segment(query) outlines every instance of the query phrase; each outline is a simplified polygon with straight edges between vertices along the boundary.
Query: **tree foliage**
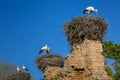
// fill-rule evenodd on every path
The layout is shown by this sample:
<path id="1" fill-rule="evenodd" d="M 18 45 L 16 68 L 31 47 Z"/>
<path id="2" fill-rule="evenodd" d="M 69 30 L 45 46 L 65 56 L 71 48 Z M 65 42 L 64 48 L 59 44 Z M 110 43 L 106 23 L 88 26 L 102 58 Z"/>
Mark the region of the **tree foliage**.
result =
<path id="1" fill-rule="evenodd" d="M 111 41 L 104 41 L 103 44 L 103 54 L 105 57 L 114 59 L 115 61 L 120 63 L 120 44 L 115 44 Z"/>
<path id="2" fill-rule="evenodd" d="M 105 67 L 105 71 L 106 71 L 108 75 L 112 77 L 113 76 L 111 67 L 107 65 Z"/>
<path id="3" fill-rule="evenodd" d="M 112 72 L 113 75 L 112 76 L 110 71 L 111 70 L 106 70 L 108 74 L 111 74 L 109 75 L 113 77 L 114 80 L 119 80 L 120 78 L 120 44 L 116 44 L 111 41 L 104 41 L 103 44 L 103 54 L 105 58 L 109 58 L 115 60 L 113 63 L 113 68 L 114 66 L 115 73 Z"/>
<path id="4" fill-rule="evenodd" d="M 120 80 L 120 65 L 119 64 L 115 64 L 114 66 L 116 73 L 114 76 L 115 80 Z"/>

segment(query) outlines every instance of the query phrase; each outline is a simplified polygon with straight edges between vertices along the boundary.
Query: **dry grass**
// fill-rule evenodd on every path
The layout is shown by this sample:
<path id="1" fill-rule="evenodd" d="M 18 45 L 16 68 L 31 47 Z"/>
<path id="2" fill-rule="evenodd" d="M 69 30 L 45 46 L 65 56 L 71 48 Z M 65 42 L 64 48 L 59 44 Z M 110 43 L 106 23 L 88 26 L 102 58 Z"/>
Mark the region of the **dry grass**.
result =
<path id="1" fill-rule="evenodd" d="M 24 72 L 20 72 L 15 74 L 14 74 L 8 77 L 7 80 L 30 80 L 31 79 L 31 75 L 28 73 Z"/>
<path id="2" fill-rule="evenodd" d="M 39 69 L 42 71 L 44 71 L 47 66 L 56 66 L 63 67 L 63 63 L 64 63 L 63 59 L 60 55 L 54 54 L 46 54 L 46 55 L 39 57 L 36 58 L 36 64 L 37 64 Z"/>
<path id="3" fill-rule="evenodd" d="M 79 17 L 81 16 L 74 18 L 68 22 L 64 25 L 64 30 L 65 34 L 67 37 L 69 44 L 73 45 L 75 42 L 75 44 L 79 44 L 84 40 L 87 38 L 87 39 L 92 40 L 98 40 L 102 41 L 102 39 L 106 29 L 107 29 L 107 25 L 105 20 L 103 18 L 95 17 Z"/>

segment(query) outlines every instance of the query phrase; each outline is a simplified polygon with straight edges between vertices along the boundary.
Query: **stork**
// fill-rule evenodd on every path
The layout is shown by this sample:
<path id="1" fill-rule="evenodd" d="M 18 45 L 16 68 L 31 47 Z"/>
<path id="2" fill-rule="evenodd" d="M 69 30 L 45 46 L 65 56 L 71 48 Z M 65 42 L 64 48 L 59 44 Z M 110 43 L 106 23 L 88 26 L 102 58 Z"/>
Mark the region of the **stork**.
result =
<path id="1" fill-rule="evenodd" d="M 51 53 L 50 52 L 50 47 L 48 47 L 47 43 L 46 45 L 42 47 L 39 53 L 43 53 L 41 52 L 46 51 L 47 54 Z"/>
<path id="2" fill-rule="evenodd" d="M 86 8 L 85 9 L 83 12 L 83 14 L 89 14 L 89 16 L 90 16 L 92 12 L 96 12 L 96 14 L 98 14 L 98 10 L 96 8 L 95 10 L 93 6 L 90 6 Z"/>
<path id="3" fill-rule="evenodd" d="M 21 72 L 21 70 L 19 66 L 17 66 L 16 70 L 17 68 L 17 72 Z"/>
<path id="4" fill-rule="evenodd" d="M 23 65 L 22 68 L 23 70 L 28 71 L 28 68 Z"/>

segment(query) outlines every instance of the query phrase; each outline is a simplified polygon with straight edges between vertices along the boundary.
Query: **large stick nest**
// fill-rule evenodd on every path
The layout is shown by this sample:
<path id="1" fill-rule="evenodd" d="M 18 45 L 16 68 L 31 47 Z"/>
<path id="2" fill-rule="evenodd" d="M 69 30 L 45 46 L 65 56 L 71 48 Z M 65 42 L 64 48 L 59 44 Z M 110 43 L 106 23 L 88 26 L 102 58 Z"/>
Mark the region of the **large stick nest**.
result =
<path id="1" fill-rule="evenodd" d="M 14 74 L 8 77 L 7 80 L 30 80 L 31 79 L 31 75 L 28 73 L 24 72 L 20 72 L 15 74 Z"/>
<path id="2" fill-rule="evenodd" d="M 39 69 L 42 71 L 44 71 L 47 66 L 56 66 L 63 67 L 63 63 L 64 63 L 63 59 L 60 55 L 54 54 L 46 54 L 46 55 L 39 57 L 36 58 L 36 64 L 37 64 Z"/>
<path id="3" fill-rule="evenodd" d="M 107 29 L 107 25 L 105 20 L 103 18 L 95 17 L 90 16 L 92 17 L 79 17 L 81 16 L 74 18 L 68 22 L 64 25 L 64 30 L 65 34 L 67 37 L 69 44 L 71 44 L 71 45 L 75 43 L 78 44 L 79 44 L 84 40 L 87 38 L 87 39 L 92 40 L 98 40 L 102 41 L 102 39 L 106 29 Z"/>

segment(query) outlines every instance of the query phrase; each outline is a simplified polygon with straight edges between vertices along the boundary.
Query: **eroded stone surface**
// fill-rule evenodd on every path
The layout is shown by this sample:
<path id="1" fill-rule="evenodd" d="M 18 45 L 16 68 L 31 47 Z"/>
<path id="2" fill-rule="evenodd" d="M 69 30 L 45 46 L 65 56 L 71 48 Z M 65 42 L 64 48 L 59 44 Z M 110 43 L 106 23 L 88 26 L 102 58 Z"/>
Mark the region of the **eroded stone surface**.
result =
<path id="1" fill-rule="evenodd" d="M 82 44 L 74 44 L 72 47 L 72 49 L 70 53 L 65 58 L 64 62 L 64 66 L 62 70 L 60 69 L 62 68 L 56 67 L 48 67 L 45 72 L 45 76 L 44 80 L 112 80 L 112 78 L 108 76 L 105 72 L 104 57 L 103 59 L 102 52 L 102 43 L 100 41 L 88 40 L 84 40 Z"/>
<path id="2" fill-rule="evenodd" d="M 56 66 L 50 66 L 46 67 L 44 75 L 44 80 L 53 80 L 53 78 L 57 72 L 61 71 L 61 68 Z"/>

